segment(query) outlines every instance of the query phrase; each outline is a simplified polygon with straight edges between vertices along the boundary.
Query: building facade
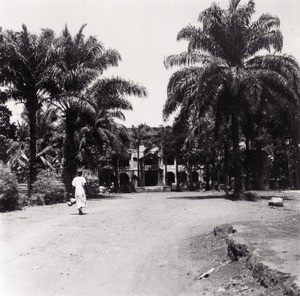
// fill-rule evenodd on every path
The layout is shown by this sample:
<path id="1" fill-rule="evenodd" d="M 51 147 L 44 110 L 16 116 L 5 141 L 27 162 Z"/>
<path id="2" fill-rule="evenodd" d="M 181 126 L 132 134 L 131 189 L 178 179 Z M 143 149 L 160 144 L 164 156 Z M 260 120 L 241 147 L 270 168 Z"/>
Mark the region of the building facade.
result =
<path id="1" fill-rule="evenodd" d="M 192 168 L 191 172 L 189 175 L 184 165 L 177 163 L 175 159 L 164 159 L 162 152 L 158 147 L 148 148 L 142 145 L 139 148 L 139 152 L 135 149 L 130 149 L 130 158 L 125 162 L 121 162 L 119 166 L 119 182 L 121 190 L 129 186 L 132 188 L 154 186 L 167 186 L 174 190 L 178 185 L 182 189 L 186 189 L 189 183 L 195 188 L 199 188 L 203 182 L 203 171 L 198 167 Z"/>

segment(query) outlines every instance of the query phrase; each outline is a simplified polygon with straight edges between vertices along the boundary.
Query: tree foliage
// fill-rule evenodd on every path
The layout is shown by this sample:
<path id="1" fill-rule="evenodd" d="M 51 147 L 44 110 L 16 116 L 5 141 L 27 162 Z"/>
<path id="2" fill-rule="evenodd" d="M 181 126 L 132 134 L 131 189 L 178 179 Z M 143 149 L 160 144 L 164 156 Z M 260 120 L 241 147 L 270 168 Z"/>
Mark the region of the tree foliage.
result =
<path id="1" fill-rule="evenodd" d="M 54 41 L 54 31 L 47 29 L 43 29 L 39 35 L 30 33 L 24 24 L 20 32 L 15 32 L 10 30 L 6 31 L 0 31 L 0 83 L 6 87 L 8 96 L 17 101 L 23 103 L 28 113 L 29 118 L 30 140 L 29 171 L 29 189 L 31 189 L 31 185 L 34 181 L 36 177 L 36 154 L 37 126 L 36 119 L 37 113 L 48 94 L 46 87 L 46 83 L 48 76 L 48 68 L 53 65 L 54 61 L 52 53 L 52 45 Z"/>
<path id="2" fill-rule="evenodd" d="M 299 107 L 299 67 L 294 58 L 290 56 L 276 54 L 282 49 L 283 39 L 279 26 L 279 19 L 269 14 L 264 14 L 255 21 L 251 22 L 255 9 L 254 1 L 250 0 L 245 5 L 238 0 L 231 0 L 227 9 L 223 9 L 219 5 L 214 3 L 207 9 L 200 13 L 198 21 L 202 24 L 198 28 L 190 25 L 182 29 L 178 34 L 177 39 L 188 41 L 188 50 L 178 55 L 171 55 L 165 59 L 165 67 L 183 66 L 183 68 L 175 72 L 171 77 L 168 84 L 168 96 L 164 108 L 164 117 L 166 118 L 179 108 L 177 119 L 186 118 L 190 125 L 198 118 L 210 112 L 214 115 L 215 125 L 217 129 L 224 124 L 230 123 L 235 183 L 235 192 L 238 196 L 243 191 L 241 153 L 239 146 L 242 132 L 241 126 L 248 120 L 248 131 L 258 121 L 254 119 L 263 111 L 264 116 L 269 116 L 268 106 L 288 106 L 292 108 Z M 260 55 L 262 49 L 271 52 L 265 55 Z"/>

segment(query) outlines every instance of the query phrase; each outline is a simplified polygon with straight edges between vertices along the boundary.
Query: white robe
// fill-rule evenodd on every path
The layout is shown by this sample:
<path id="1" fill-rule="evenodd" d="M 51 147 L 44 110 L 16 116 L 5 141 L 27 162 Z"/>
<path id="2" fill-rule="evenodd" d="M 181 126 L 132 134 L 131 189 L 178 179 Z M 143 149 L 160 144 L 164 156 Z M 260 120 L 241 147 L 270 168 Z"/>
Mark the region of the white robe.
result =
<path id="1" fill-rule="evenodd" d="M 78 176 L 73 179 L 72 184 L 75 188 L 75 197 L 78 209 L 86 206 L 86 196 L 84 186 L 86 184 L 86 180 L 85 178 L 81 176 Z"/>

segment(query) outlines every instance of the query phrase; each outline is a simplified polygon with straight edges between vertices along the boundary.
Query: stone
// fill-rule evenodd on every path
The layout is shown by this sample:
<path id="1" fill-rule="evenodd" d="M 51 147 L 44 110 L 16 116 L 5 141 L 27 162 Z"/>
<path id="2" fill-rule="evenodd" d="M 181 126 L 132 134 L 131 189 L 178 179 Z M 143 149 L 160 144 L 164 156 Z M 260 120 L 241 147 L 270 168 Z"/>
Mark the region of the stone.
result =
<path id="1" fill-rule="evenodd" d="M 232 261 L 239 261 L 239 259 L 243 257 L 246 259 L 248 259 L 251 254 L 251 253 L 249 250 L 247 245 L 242 243 L 239 243 L 231 239 L 227 240 L 227 242 L 228 247 L 227 249 L 227 253 L 229 257 Z"/>
<path id="2" fill-rule="evenodd" d="M 213 231 L 215 236 L 228 236 L 226 235 L 236 233 L 236 230 L 232 228 L 234 227 L 230 225 L 224 225 L 222 226 L 216 226 Z"/>
<path id="3" fill-rule="evenodd" d="M 269 206 L 273 206 L 282 207 L 283 205 L 283 198 L 277 197 L 273 197 L 269 200 L 268 204 Z"/>

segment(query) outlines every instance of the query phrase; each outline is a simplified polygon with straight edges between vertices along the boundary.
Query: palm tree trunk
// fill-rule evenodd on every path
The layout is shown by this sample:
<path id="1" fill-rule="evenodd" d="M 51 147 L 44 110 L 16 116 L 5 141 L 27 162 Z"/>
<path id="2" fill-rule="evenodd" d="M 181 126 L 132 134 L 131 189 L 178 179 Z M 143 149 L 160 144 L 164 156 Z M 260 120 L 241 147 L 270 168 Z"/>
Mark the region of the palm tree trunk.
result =
<path id="1" fill-rule="evenodd" d="M 230 144 L 226 143 L 224 145 L 224 163 L 225 179 L 225 191 L 226 195 L 229 194 L 229 162 L 229 145 Z"/>
<path id="2" fill-rule="evenodd" d="M 31 103 L 26 106 L 26 108 L 28 111 L 29 118 L 30 136 L 30 148 L 29 165 L 29 169 L 28 190 L 28 195 L 31 196 L 32 184 L 35 182 L 37 173 L 36 153 L 37 151 L 36 145 L 37 139 L 37 116 L 38 104 L 37 99 L 34 99 L 29 102 Z"/>
<path id="3" fill-rule="evenodd" d="M 176 191 L 180 191 L 180 186 L 178 178 L 178 161 L 175 157 L 176 164 L 175 168 L 176 172 Z"/>
<path id="4" fill-rule="evenodd" d="M 295 118 L 295 131 L 293 137 L 294 148 L 295 152 L 294 157 L 295 175 L 295 189 L 300 189 L 300 116 L 299 116 Z"/>
<path id="5" fill-rule="evenodd" d="M 138 143 L 137 152 L 137 171 L 138 177 L 137 175 L 138 179 L 138 185 L 139 187 L 141 183 L 140 180 L 140 154 L 139 145 Z"/>
<path id="6" fill-rule="evenodd" d="M 249 183 L 250 179 L 250 169 L 249 165 L 250 167 L 249 160 L 249 153 L 250 141 L 248 137 L 246 135 L 246 158 L 248 158 L 248 160 L 246 164 L 246 185 L 245 183 L 246 190 L 249 190 L 250 188 L 250 181 Z"/>
<path id="7" fill-rule="evenodd" d="M 163 157 L 164 167 L 164 175 L 165 179 L 164 182 L 165 184 L 163 185 L 167 186 L 168 184 L 167 169 L 167 160 L 166 156 Z"/>
<path id="8" fill-rule="evenodd" d="M 74 123 L 76 118 L 75 114 L 71 111 L 66 114 L 66 133 L 65 154 L 65 160 L 64 164 L 63 173 L 64 181 L 67 192 L 70 193 L 72 192 L 72 188 L 71 184 L 72 180 L 76 174 L 76 157 L 75 136 L 75 131 L 76 133 L 75 125 Z"/>
<path id="9" fill-rule="evenodd" d="M 205 191 L 209 191 L 211 189 L 210 186 L 210 178 L 211 176 L 210 167 L 208 163 L 206 165 L 206 182 Z"/>
<path id="10" fill-rule="evenodd" d="M 216 190 L 220 191 L 220 169 L 219 160 L 217 156 L 216 160 L 217 164 L 216 165 L 216 175 L 217 181 L 216 179 L 217 183 Z"/>
<path id="11" fill-rule="evenodd" d="M 232 123 L 231 127 L 233 144 L 233 156 L 234 176 L 234 193 L 237 197 L 241 197 L 241 195 L 243 192 L 242 168 L 241 165 L 241 157 L 239 145 L 240 144 L 239 131 L 239 125 L 237 112 L 235 110 L 232 115 Z"/>
<path id="12" fill-rule="evenodd" d="M 188 172 L 187 176 L 188 190 L 193 190 L 192 172 L 192 168 L 193 169 L 191 164 L 189 163 L 191 162 L 188 162 L 187 167 L 187 174 Z"/>
<path id="13" fill-rule="evenodd" d="M 119 179 L 120 178 L 119 173 L 119 161 L 117 158 L 114 162 L 114 168 L 115 178 L 115 182 L 114 184 L 115 188 L 114 188 L 116 193 L 120 191 L 119 188 L 120 187 L 119 184 L 120 184 Z"/>

